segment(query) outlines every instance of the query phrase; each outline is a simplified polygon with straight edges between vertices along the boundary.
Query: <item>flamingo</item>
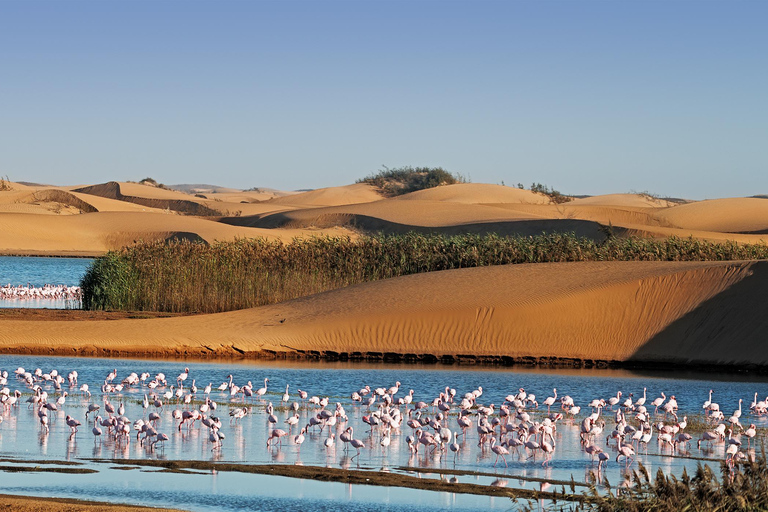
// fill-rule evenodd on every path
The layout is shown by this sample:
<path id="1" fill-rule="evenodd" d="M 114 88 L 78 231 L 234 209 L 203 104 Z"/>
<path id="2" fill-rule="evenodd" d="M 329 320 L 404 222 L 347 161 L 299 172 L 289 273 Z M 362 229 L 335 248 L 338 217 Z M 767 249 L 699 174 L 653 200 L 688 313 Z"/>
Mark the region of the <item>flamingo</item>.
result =
<path id="1" fill-rule="evenodd" d="M 298 446 L 297 450 L 297 454 L 300 450 L 301 446 L 305 440 L 306 427 L 302 428 L 299 434 L 294 437 L 294 443 Z"/>
<path id="2" fill-rule="evenodd" d="M 748 438 L 748 448 L 750 445 L 751 439 L 755 437 L 756 433 L 756 428 L 754 424 L 750 424 L 749 428 L 742 433 Z"/>
<path id="3" fill-rule="evenodd" d="M 454 466 L 456 463 L 456 461 L 460 447 L 457 440 L 458 436 L 458 432 L 454 432 L 453 435 L 453 441 L 449 446 L 450 450 L 455 453 L 454 458 Z"/>
<path id="4" fill-rule="evenodd" d="M 655 399 L 651 404 L 651 405 L 655 407 L 654 415 L 655 414 L 657 414 L 658 409 L 666 399 L 666 395 L 662 392 L 660 397 Z"/>
<path id="5" fill-rule="evenodd" d="M 553 405 L 557 398 L 557 389 L 555 388 L 553 389 L 554 395 L 553 397 L 549 397 L 542 403 L 547 406 L 548 412 L 549 414 L 551 405 Z"/>
<path id="6" fill-rule="evenodd" d="M 634 461 L 633 457 L 635 454 L 634 450 L 631 445 L 621 444 L 619 447 L 617 456 L 615 461 L 618 463 L 620 457 L 623 456 L 625 457 L 625 467 L 632 463 L 628 461 Z"/>
<path id="7" fill-rule="evenodd" d="M 600 472 L 602 468 L 602 464 L 607 464 L 609 458 L 608 454 L 602 451 L 601 451 L 597 454 L 598 460 L 598 473 Z"/>
<path id="8" fill-rule="evenodd" d="M 270 379 L 266 378 L 264 380 L 264 387 L 260 388 L 256 391 L 256 393 L 261 399 L 266 394 L 267 390 L 267 384 L 269 380 Z"/>
<path id="9" fill-rule="evenodd" d="M 554 446 L 548 442 L 544 438 L 542 434 L 542 439 L 540 444 L 541 448 L 545 454 L 545 459 L 542 464 L 542 466 L 548 465 L 552 458 L 554 451 Z"/>
<path id="10" fill-rule="evenodd" d="M 273 439 L 277 439 L 279 444 L 281 445 L 282 440 L 282 436 L 283 437 L 289 434 L 288 433 L 281 429 L 273 429 L 270 434 L 269 438 L 267 440 L 267 446 L 270 446 L 270 441 Z"/>
<path id="11" fill-rule="evenodd" d="M 707 431 L 702 434 L 702 436 L 697 443 L 697 447 L 700 448 L 702 442 L 709 442 L 711 446 L 712 441 L 721 439 L 719 433 L 714 431 Z"/>
<path id="12" fill-rule="evenodd" d="M 646 392 L 647 388 L 644 387 L 643 390 L 643 397 L 635 401 L 635 406 L 644 406 L 646 402 Z"/>
<path id="13" fill-rule="evenodd" d="M 288 392 L 289 388 L 289 384 L 287 385 L 286 386 L 285 392 L 284 394 L 281 401 L 284 402 L 289 402 L 290 400 L 290 396 Z"/>
<path id="14" fill-rule="evenodd" d="M 363 442 L 362 441 L 358 439 L 354 439 L 353 434 L 353 427 L 348 427 L 350 439 L 351 438 L 349 442 L 350 443 L 352 447 L 356 448 L 357 452 L 358 453 L 354 456 L 352 458 L 356 457 L 360 455 L 360 449 L 364 447 L 365 446 Z"/>
<path id="15" fill-rule="evenodd" d="M 508 449 L 500 445 L 496 445 L 496 438 L 494 437 L 491 441 L 491 450 L 497 455 L 494 467 L 496 467 L 498 460 L 501 455 L 505 463 L 505 467 L 509 467 L 506 460 L 506 455 L 509 454 Z"/>
<path id="16" fill-rule="evenodd" d="M 187 378 L 189 374 L 189 368 L 185 368 L 183 372 L 179 374 L 177 378 L 177 382 L 179 385 L 183 385 L 183 383 Z"/>
<path id="17" fill-rule="evenodd" d="M 616 396 L 611 398 L 607 401 L 610 406 L 611 411 L 615 405 L 619 403 L 620 399 L 621 399 L 622 393 L 621 391 L 618 391 Z"/>

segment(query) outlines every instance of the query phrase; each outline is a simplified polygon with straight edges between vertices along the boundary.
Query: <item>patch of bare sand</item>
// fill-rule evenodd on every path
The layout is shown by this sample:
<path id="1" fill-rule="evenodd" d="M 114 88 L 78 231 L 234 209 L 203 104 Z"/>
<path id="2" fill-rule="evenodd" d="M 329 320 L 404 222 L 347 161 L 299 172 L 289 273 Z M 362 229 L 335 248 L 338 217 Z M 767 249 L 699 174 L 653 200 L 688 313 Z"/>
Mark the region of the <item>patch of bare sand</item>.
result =
<path id="1" fill-rule="evenodd" d="M 387 199 L 368 203 L 319 208 L 298 209 L 279 213 L 273 218 L 266 216 L 260 219 L 265 227 L 321 225 L 343 221 L 345 216 L 353 216 L 373 218 L 403 226 L 424 227 L 451 226 L 484 222 L 500 222 L 504 221 L 537 219 L 540 217 L 524 212 L 513 212 L 492 206 L 487 206 L 476 204 L 452 203 L 441 201 L 402 201 L 394 199 Z"/>
<path id="2" fill-rule="evenodd" d="M 762 335 L 768 327 L 762 308 L 768 283 L 768 262 L 592 262 L 500 266 L 429 273 L 365 284 L 261 308 L 210 315 L 154 319 L 75 322 L 0 320 L 0 346 L 10 352 L 159 355 L 200 355 L 231 357 L 234 353 L 257 356 L 264 351 L 334 353 L 379 353 L 566 358 L 618 361 L 768 365 L 768 352 L 762 350 Z M 726 317 L 701 314 L 714 304 L 742 311 L 737 324 Z M 672 342 L 658 343 L 671 328 L 678 336 Z M 707 335 L 705 351 L 698 343 L 703 332 Z"/>
<path id="3" fill-rule="evenodd" d="M 258 237 L 289 240 L 293 238 L 327 234 L 340 236 L 351 234 L 343 228 L 330 228 L 326 230 L 297 229 L 269 230 L 232 226 L 202 218 L 169 214 L 142 212 L 99 212 L 72 216 L 52 216 L 13 214 L 0 214 L 1 252 L 8 254 L 66 254 L 95 255 L 130 244 L 139 240 L 151 241 L 172 238 L 183 238 L 191 240 L 222 241 L 238 238 Z"/>
<path id="4" fill-rule="evenodd" d="M 320 206 L 334 206 L 351 204 L 364 203 L 380 200 L 382 196 L 375 187 L 364 183 L 358 183 L 345 186 L 323 188 L 276 198 L 270 201 L 272 204 L 287 205 L 295 207 L 308 208 Z"/>
<path id="5" fill-rule="evenodd" d="M 437 187 L 418 191 L 393 198 L 400 201 L 414 200 L 421 201 L 441 201 L 470 204 L 497 203 L 542 204 L 551 204 L 549 196 L 527 190 L 498 185 L 477 183 L 463 183 Z"/>
<path id="6" fill-rule="evenodd" d="M 574 205 L 616 206 L 621 207 L 640 207 L 663 208 L 671 207 L 677 204 L 663 199 L 658 199 L 652 196 L 645 194 L 606 194 L 576 199 L 568 203 Z"/>
<path id="7" fill-rule="evenodd" d="M 768 234 L 768 200 L 760 198 L 725 198 L 695 202 L 682 205 L 659 212 L 658 217 L 662 218 L 670 225 L 689 230 L 728 233 L 759 233 Z"/>
<path id="8" fill-rule="evenodd" d="M 0 497 L 0 509 L 17 512 L 48 512 L 52 511 L 63 512 L 123 512 L 136 511 L 159 512 L 173 512 L 174 509 L 167 509 L 155 508 L 132 505 L 124 505 L 59 498 L 45 498 L 26 496 L 18 496 L 1 494 Z"/>

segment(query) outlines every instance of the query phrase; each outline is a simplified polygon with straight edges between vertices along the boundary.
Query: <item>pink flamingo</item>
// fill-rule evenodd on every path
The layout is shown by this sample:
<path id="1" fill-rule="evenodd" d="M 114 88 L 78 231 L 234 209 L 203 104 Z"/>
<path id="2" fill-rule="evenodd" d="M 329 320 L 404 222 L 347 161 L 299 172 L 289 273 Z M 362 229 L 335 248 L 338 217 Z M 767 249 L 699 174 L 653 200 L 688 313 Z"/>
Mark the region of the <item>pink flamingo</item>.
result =
<path id="1" fill-rule="evenodd" d="M 505 463 L 505 467 L 508 467 L 508 464 L 506 460 L 506 455 L 509 454 L 508 449 L 500 445 L 496 445 L 496 438 L 494 437 L 491 441 L 491 449 L 497 456 L 494 466 L 495 468 L 498 462 L 498 458 L 501 456 Z"/>
<path id="2" fill-rule="evenodd" d="M 273 429 L 270 434 L 269 438 L 267 440 L 267 446 L 270 446 L 270 442 L 273 438 L 278 440 L 278 444 L 281 445 L 282 439 L 282 437 L 286 436 L 287 434 L 288 433 L 281 429 Z"/>

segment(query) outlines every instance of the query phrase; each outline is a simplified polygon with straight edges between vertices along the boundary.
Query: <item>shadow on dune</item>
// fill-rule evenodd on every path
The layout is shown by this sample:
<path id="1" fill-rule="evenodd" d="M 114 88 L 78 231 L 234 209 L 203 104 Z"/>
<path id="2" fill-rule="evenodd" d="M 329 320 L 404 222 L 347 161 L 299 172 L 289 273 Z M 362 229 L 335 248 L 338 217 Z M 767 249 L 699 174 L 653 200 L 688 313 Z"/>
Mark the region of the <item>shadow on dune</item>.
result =
<path id="1" fill-rule="evenodd" d="M 768 366 L 768 260 L 752 263 L 749 276 L 708 300 L 701 303 L 697 308 L 670 324 L 641 347 L 629 360 L 637 362 L 686 363 L 702 365 L 731 365 L 738 368 L 749 369 Z"/>
<path id="2" fill-rule="evenodd" d="M 543 233 L 573 233 L 578 236 L 600 241 L 604 240 L 606 236 L 603 226 L 597 222 L 572 219 L 547 219 L 503 221 L 471 223 L 446 226 L 422 226 L 397 223 L 375 217 L 355 214 L 323 214 L 308 218 L 300 217 L 291 212 L 282 212 L 263 216 L 231 217 L 221 219 L 222 223 L 243 227 L 252 227 L 266 229 L 289 228 L 297 229 L 312 227 L 316 228 L 347 227 L 368 233 L 401 234 L 412 232 L 426 234 L 430 233 L 451 235 L 464 234 L 488 234 L 530 236 L 539 235 Z M 615 233 L 617 228 L 613 227 Z"/>
<path id="3" fill-rule="evenodd" d="M 108 183 L 84 187 L 74 190 L 76 192 L 93 195 L 110 199 L 128 202 L 152 208 L 163 209 L 167 209 L 181 213 L 190 215 L 207 216 L 218 216 L 220 213 L 194 201 L 168 199 L 148 198 L 132 196 L 122 194 L 119 183 L 115 182 L 106 182 Z"/>

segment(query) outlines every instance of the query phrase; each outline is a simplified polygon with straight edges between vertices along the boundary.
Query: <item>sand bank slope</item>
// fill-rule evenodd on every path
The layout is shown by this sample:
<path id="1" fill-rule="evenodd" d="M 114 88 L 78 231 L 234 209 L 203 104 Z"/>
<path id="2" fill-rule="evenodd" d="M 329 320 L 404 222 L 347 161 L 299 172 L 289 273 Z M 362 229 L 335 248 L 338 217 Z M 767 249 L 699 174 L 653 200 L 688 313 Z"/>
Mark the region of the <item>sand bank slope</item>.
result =
<path id="1" fill-rule="evenodd" d="M 48 512 L 52 511 L 61 512 L 129 512 L 133 511 L 146 512 L 172 512 L 171 509 L 152 508 L 143 506 L 114 504 L 101 502 L 95 502 L 61 498 L 49 498 L 26 496 L 17 496 L 2 494 L 0 497 L 0 509 L 17 512 Z"/>
<path id="2" fill-rule="evenodd" d="M 614 262 L 519 265 L 456 270 L 404 277 L 347 288 L 271 306 L 222 314 L 172 318 L 110 321 L 106 330 L 104 322 L 34 322 L 22 320 L 0 320 L 0 345 L 7 351 L 68 352 L 233 355 L 263 351 L 349 354 L 390 353 L 443 356 L 501 356 L 513 358 L 565 358 L 626 361 L 630 360 L 724 364 L 752 363 L 768 366 L 768 351 L 761 349 L 768 322 L 761 313 L 768 283 L 768 262 L 683 263 Z M 706 314 L 715 305 L 741 311 L 736 324 L 722 315 L 713 320 Z"/>

